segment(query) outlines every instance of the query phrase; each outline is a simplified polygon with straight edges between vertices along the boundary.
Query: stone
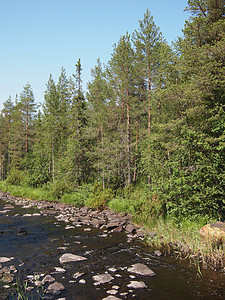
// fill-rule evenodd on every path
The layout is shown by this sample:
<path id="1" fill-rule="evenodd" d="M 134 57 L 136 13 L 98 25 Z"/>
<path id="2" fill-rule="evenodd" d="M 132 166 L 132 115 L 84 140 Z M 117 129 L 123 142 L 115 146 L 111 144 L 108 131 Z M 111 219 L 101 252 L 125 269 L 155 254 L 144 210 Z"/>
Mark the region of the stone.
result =
<path id="1" fill-rule="evenodd" d="M 55 282 L 49 285 L 47 289 L 50 293 L 55 294 L 60 294 L 64 289 L 65 291 L 65 286 L 64 288 L 63 284 L 60 283 L 56 281 Z"/>
<path id="2" fill-rule="evenodd" d="M 75 279 L 76 279 L 83 276 L 85 273 L 77 272 L 75 274 L 74 273 L 72 277 Z"/>
<path id="3" fill-rule="evenodd" d="M 60 267 L 55 267 L 55 271 L 58 273 L 65 273 L 66 271 L 66 270 Z"/>
<path id="4" fill-rule="evenodd" d="M 121 300 L 121 298 L 116 297 L 112 295 L 109 296 L 102 299 L 103 300 Z"/>
<path id="5" fill-rule="evenodd" d="M 132 267 L 127 269 L 129 272 L 134 273 L 141 275 L 146 275 L 151 276 L 155 275 L 155 273 L 145 265 L 140 263 L 138 263 L 133 265 L 132 266 Z"/>
<path id="6" fill-rule="evenodd" d="M 61 264 L 62 263 L 74 262 L 87 260 L 87 258 L 80 256 L 69 253 L 66 253 L 62 255 L 59 260 Z"/>
<path id="7" fill-rule="evenodd" d="M 199 233 L 201 237 L 217 240 L 225 240 L 225 223 L 223 222 L 218 222 L 214 223 L 208 224 L 199 229 Z"/>
<path id="8" fill-rule="evenodd" d="M 80 280 L 79 281 L 80 284 L 85 284 L 87 282 L 83 279 L 82 279 Z"/>
<path id="9" fill-rule="evenodd" d="M 92 277 L 92 279 L 100 284 L 107 283 L 114 279 L 110 274 L 103 274 L 99 275 L 96 275 Z"/>
<path id="10" fill-rule="evenodd" d="M 46 283 L 51 283 L 55 281 L 55 277 L 54 279 L 51 275 L 46 275 L 42 280 L 42 285 L 44 285 Z"/>
<path id="11" fill-rule="evenodd" d="M 114 267 L 112 267 L 107 270 L 111 272 L 116 272 L 118 270 Z"/>
<path id="12" fill-rule="evenodd" d="M 162 252 L 158 250 L 155 250 L 154 253 L 154 255 L 159 257 L 162 256 Z"/>
<path id="13" fill-rule="evenodd" d="M 134 225 L 130 224 L 129 223 L 126 227 L 126 232 L 132 234 L 136 232 L 136 227 Z"/>
<path id="14" fill-rule="evenodd" d="M 141 288 L 147 288 L 147 285 L 142 281 L 131 281 L 130 284 L 127 285 L 128 288 L 140 289 Z"/>
<path id="15" fill-rule="evenodd" d="M 5 257 L 0 257 L 0 263 L 5 263 L 11 261 L 11 258 Z"/>
<path id="16" fill-rule="evenodd" d="M 115 295 L 119 292 L 117 290 L 113 289 L 109 290 L 108 289 L 107 294 L 114 295 Z"/>

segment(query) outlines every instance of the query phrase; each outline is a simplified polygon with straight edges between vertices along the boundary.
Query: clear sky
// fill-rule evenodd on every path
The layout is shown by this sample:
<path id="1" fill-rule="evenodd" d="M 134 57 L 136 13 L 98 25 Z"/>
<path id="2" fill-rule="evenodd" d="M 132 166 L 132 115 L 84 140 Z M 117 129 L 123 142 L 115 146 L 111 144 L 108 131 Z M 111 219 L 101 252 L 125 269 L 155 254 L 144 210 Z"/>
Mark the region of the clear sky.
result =
<path id="1" fill-rule="evenodd" d="M 56 83 L 63 65 L 68 77 L 75 72 L 75 65 L 80 57 L 82 68 L 83 88 L 86 89 L 87 82 L 91 80 L 91 68 L 95 67 L 98 56 L 104 64 L 110 59 L 113 48 L 113 44 L 117 43 L 120 37 L 127 32 L 131 33 L 140 26 L 138 20 L 142 20 L 147 8 L 151 11 L 155 22 L 168 42 L 174 41 L 178 36 L 182 36 L 182 31 L 185 21 L 190 16 L 184 10 L 187 5 L 187 0 L 0 0 L 0 110 L 3 103 L 11 94 L 13 102 L 16 94 L 20 94 L 24 86 L 29 82 L 32 87 L 37 103 L 43 102 L 46 85 L 51 72 Z"/>

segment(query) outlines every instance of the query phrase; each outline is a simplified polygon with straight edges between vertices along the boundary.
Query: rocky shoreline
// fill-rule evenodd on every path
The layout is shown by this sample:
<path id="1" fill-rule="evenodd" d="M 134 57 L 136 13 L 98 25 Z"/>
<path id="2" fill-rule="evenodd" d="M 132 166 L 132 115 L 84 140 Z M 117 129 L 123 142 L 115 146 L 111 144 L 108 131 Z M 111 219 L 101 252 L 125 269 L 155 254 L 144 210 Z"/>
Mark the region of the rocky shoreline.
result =
<path id="1" fill-rule="evenodd" d="M 0 193 L 0 198 L 7 202 L 3 209 L 0 213 L 5 215 L 13 209 L 15 204 L 26 208 L 36 207 L 40 212 L 30 213 L 26 213 L 17 217 L 27 217 L 50 216 L 54 217 L 57 221 L 62 221 L 69 224 L 66 225 L 65 230 L 85 226 L 85 231 L 92 230 L 87 226 L 92 226 L 103 230 L 106 237 L 108 233 L 125 232 L 127 237 L 127 242 L 131 242 L 135 238 L 143 240 L 145 237 L 145 233 L 143 230 L 132 223 L 130 215 L 113 212 L 109 210 L 99 211 L 85 207 L 77 208 L 64 203 L 44 201 L 39 201 L 21 198 L 12 196 L 8 193 Z M 65 253 L 59 257 L 59 262 L 63 267 L 55 267 L 55 272 L 48 274 L 32 274 L 27 277 L 28 286 L 26 288 L 27 291 L 40 288 L 44 289 L 47 294 L 40 299 L 56 299 L 54 295 L 60 295 L 65 289 L 64 285 L 54 278 L 54 274 L 65 273 L 64 265 L 68 263 L 85 260 L 88 258 L 70 253 Z M 0 280 L 3 284 L 5 290 L 9 289 L 15 280 L 17 273 L 17 268 L 13 263 L 14 257 L 0 257 Z M 138 263 L 126 268 L 128 272 L 144 276 L 153 276 L 156 274 L 144 264 Z M 92 277 L 95 285 L 111 282 L 114 278 L 112 275 L 117 271 L 114 267 L 106 271 L 106 274 L 97 274 Z M 135 275 L 130 275 L 131 280 L 127 287 L 128 293 L 134 289 L 146 289 L 147 285 L 141 280 L 136 280 Z M 110 295 L 103 299 L 122 299 L 115 296 L 118 292 L 119 287 L 115 285 L 106 293 Z M 77 280 L 81 285 L 86 283 L 83 277 L 84 273 L 76 272 L 73 276 L 73 280 Z M 18 235 L 26 234 L 26 228 L 19 229 Z M 159 250 L 154 252 L 156 256 L 163 255 Z M 119 296 L 126 297 L 125 292 Z M 67 298 L 56 298 L 64 300 Z"/>

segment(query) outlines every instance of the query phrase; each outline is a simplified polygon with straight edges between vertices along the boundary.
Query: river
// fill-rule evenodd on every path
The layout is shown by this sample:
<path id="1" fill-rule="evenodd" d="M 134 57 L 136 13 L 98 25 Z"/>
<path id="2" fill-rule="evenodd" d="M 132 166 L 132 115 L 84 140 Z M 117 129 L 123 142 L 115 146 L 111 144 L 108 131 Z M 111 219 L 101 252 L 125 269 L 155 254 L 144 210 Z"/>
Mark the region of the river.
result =
<path id="1" fill-rule="evenodd" d="M 34 207 L 26 208 L 11 202 L 0 200 L 0 257 L 12 257 L 11 261 L 2 263 L 2 267 L 15 266 L 14 282 L 24 282 L 25 279 L 29 280 L 28 286 L 32 289 L 26 299 L 39 299 L 35 286 L 32 282 L 36 277 L 40 280 L 48 273 L 58 282 L 62 283 L 65 288 L 60 295 L 55 295 L 45 292 L 46 286 L 41 287 L 42 299 L 91 300 L 105 299 L 113 292 L 118 299 L 139 299 L 143 300 L 156 299 L 169 299 L 174 300 L 183 299 L 225 299 L 225 275 L 209 270 L 202 270 L 202 276 L 198 275 L 196 269 L 186 261 L 177 260 L 172 257 L 155 256 L 153 249 L 144 245 L 140 239 L 134 239 L 130 240 L 125 232 L 106 232 L 105 228 L 101 229 L 86 225 L 76 227 L 67 222 L 59 221 L 55 215 L 39 215 L 39 210 Z M 142 263 L 154 272 L 155 276 L 149 276 L 134 274 L 127 270 L 135 263 Z M 63 253 L 72 253 L 86 258 L 86 260 L 64 264 L 60 264 L 59 259 Z M 0 283 L 0 299 L 18 299 L 12 296 L 12 284 Z M 93 280 L 93 276 L 101 274 L 110 274 L 112 278 L 109 283 L 98 284 Z M 144 282 L 146 287 L 137 289 L 128 286 L 133 281 Z M 57 267 L 65 269 L 64 274 L 57 271 Z M 74 278 L 74 274 L 84 274 L 78 278 Z M 13 206 L 9 209 L 5 209 L 9 204 Z"/>

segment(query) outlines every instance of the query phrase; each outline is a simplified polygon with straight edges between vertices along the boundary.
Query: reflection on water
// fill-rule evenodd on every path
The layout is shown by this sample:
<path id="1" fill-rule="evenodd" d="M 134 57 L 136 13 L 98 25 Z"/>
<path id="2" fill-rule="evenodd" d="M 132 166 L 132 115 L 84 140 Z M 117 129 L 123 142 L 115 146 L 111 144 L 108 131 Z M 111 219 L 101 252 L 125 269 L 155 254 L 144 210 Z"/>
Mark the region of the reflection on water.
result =
<path id="1" fill-rule="evenodd" d="M 88 226 L 65 229 L 70 223 L 59 222 L 52 216 L 37 216 L 23 217 L 23 214 L 39 212 L 34 208 L 24 208 L 15 205 L 15 209 L 11 209 L 6 213 L 0 213 L 0 256 L 14 257 L 13 261 L 4 265 L 15 265 L 18 270 L 17 277 L 24 280 L 28 274 L 49 274 L 55 271 L 54 267 L 62 267 L 66 269 L 66 273 L 56 273 L 52 275 L 55 279 L 63 284 L 66 288 L 60 296 L 55 296 L 51 299 L 64 298 L 71 300 L 102 299 L 108 296 L 107 291 L 117 284 L 119 288 L 116 297 L 123 299 L 169 299 L 173 300 L 180 299 L 225 299 L 225 288 L 224 275 L 209 271 L 204 271 L 202 278 L 198 277 L 196 271 L 186 263 L 177 261 L 170 257 L 154 257 L 152 249 L 143 245 L 138 239 L 128 243 L 125 233 L 113 233 L 106 235 L 104 231 Z M 135 263 L 144 263 L 157 274 L 152 277 L 137 275 L 132 275 L 126 269 Z M 59 258 L 62 254 L 67 252 L 86 257 L 86 261 L 77 262 L 60 265 Z M 106 272 L 110 273 L 114 279 L 109 283 L 95 286 L 92 276 Z M 144 281 L 148 288 L 131 291 L 127 286 L 131 280 Z M 73 274 L 78 272 L 85 274 L 81 277 L 86 283 L 79 283 L 80 279 L 74 279 Z M 3 211 L 6 202 L 0 201 L 0 211 Z M 120 294 L 127 293 L 126 297 Z"/>

